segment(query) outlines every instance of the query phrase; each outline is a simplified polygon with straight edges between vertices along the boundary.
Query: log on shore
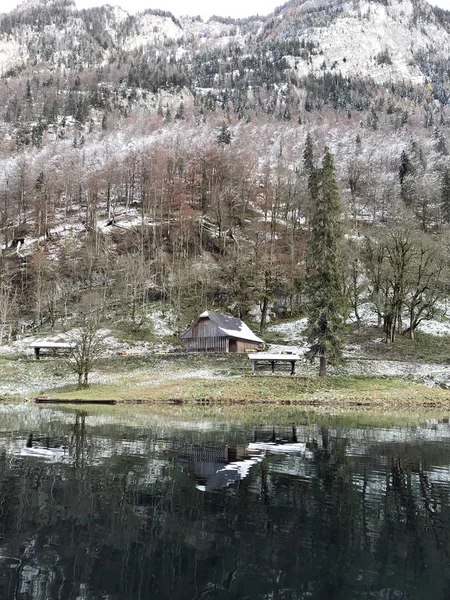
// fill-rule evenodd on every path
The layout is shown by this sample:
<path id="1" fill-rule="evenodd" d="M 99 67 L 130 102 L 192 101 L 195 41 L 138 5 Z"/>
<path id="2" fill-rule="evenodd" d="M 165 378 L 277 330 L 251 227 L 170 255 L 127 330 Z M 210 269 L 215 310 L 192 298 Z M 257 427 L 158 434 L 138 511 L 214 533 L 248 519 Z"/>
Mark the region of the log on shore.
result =
<path id="1" fill-rule="evenodd" d="M 35 398 L 35 402 L 39 404 L 75 404 L 82 405 L 80 404 L 111 405 L 116 405 L 118 401 L 114 400 L 96 400 L 74 399 L 61 399 L 39 398 Z"/>

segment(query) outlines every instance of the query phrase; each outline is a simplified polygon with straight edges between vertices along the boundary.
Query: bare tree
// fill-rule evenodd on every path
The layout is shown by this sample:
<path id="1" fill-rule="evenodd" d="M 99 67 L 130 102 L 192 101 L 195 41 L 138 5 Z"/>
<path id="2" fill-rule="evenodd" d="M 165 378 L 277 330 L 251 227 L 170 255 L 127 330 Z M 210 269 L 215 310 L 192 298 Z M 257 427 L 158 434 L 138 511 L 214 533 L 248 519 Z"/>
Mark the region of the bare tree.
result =
<path id="1" fill-rule="evenodd" d="M 346 286 L 346 291 L 349 304 L 355 316 L 358 329 L 360 328 L 361 322 L 361 317 L 359 311 L 360 305 L 367 289 L 367 281 L 363 270 L 363 266 L 360 258 L 361 252 L 361 244 L 350 238 L 347 245 L 347 258 L 348 270 Z"/>
<path id="2" fill-rule="evenodd" d="M 0 346 L 7 329 L 11 324 L 12 319 L 17 315 L 17 297 L 16 290 L 10 285 L 0 280 Z"/>
<path id="3" fill-rule="evenodd" d="M 442 249 L 442 245 L 422 234 L 417 236 L 415 256 L 408 273 L 406 282 L 407 292 L 405 298 L 405 307 L 408 313 L 409 326 L 405 333 L 409 333 L 410 338 L 414 339 L 415 330 L 422 321 L 434 318 L 438 312 L 439 302 L 446 297 L 448 290 L 447 286 L 448 268 L 447 256 Z"/>
<path id="4" fill-rule="evenodd" d="M 386 342 L 394 342 L 396 333 L 402 333 L 402 318 L 407 311 L 409 326 L 406 330 L 413 339 L 415 330 L 421 322 L 435 316 L 439 301 L 445 297 L 447 292 L 446 286 L 442 281 L 446 265 L 446 258 L 440 244 L 431 239 L 407 222 L 396 226 L 384 232 L 376 239 L 366 239 L 365 255 L 367 272 L 372 300 L 384 322 Z"/>
<path id="5" fill-rule="evenodd" d="M 371 290 L 371 296 L 378 313 L 383 319 L 386 343 L 391 343 L 395 341 L 396 333 L 402 333 L 402 314 L 406 293 L 406 280 L 408 272 L 414 258 L 415 250 L 415 244 L 414 233 L 408 224 L 394 225 L 391 229 L 382 232 L 378 239 L 367 238 L 365 250 L 367 271 Z"/>
<path id="6" fill-rule="evenodd" d="M 89 387 L 88 377 L 97 359 L 101 356 L 104 351 L 106 346 L 104 338 L 100 331 L 100 316 L 99 311 L 91 310 L 82 305 L 79 315 L 80 325 L 71 335 L 69 339 L 73 346 L 67 362 L 71 369 L 78 375 L 77 389 L 81 389 Z"/>

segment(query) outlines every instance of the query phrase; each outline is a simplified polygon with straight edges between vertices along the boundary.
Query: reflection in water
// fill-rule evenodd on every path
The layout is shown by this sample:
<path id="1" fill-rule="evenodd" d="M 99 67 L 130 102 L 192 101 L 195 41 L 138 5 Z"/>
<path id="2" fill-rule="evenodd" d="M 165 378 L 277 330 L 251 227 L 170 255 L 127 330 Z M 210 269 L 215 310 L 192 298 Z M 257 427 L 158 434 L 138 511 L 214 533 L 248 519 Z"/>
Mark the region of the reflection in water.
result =
<path id="1" fill-rule="evenodd" d="M 173 428 L 163 423 L 154 430 L 76 413 L 29 409 L 27 413 L 18 408 L 2 408 L 0 412 L 0 598 L 24 600 L 106 599 L 119 600 L 235 598 L 240 599 L 397 599 L 447 598 L 449 586 L 447 571 L 450 534 L 450 424 L 436 421 L 417 428 L 348 429 L 308 425 L 287 429 L 258 428 L 253 430 Z M 38 451 L 52 451 L 50 461 Z"/>
<path id="2" fill-rule="evenodd" d="M 30 433 L 27 438 L 26 444 L 20 451 L 20 456 L 34 456 L 51 460 L 62 460 L 68 456 L 67 450 L 67 446 L 63 444 L 56 444 L 54 440 L 50 440 L 49 436 L 36 438 L 33 433 Z"/>
<path id="3" fill-rule="evenodd" d="M 221 488 L 227 487 L 240 481 L 246 477 L 251 467 L 259 463 L 262 459 L 258 452 L 253 457 L 246 447 L 213 446 L 206 446 L 188 445 L 181 449 L 179 456 L 179 463 L 185 471 L 191 474 L 196 483 L 196 488 L 201 491 L 210 491 Z"/>

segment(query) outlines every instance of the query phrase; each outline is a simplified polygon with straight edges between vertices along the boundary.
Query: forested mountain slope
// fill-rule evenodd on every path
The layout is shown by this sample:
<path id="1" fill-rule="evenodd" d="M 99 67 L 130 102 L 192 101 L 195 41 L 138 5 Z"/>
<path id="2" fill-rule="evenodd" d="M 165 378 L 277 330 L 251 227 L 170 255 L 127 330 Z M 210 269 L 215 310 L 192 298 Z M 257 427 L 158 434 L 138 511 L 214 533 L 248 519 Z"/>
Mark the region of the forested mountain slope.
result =
<path id="1" fill-rule="evenodd" d="M 342 204 L 347 243 L 342 251 L 343 275 L 353 312 L 370 300 L 383 321 L 400 312 L 412 329 L 435 312 L 447 294 L 447 231 L 450 220 L 449 95 L 450 14 L 421 0 L 346 1 L 291 0 L 268 16 L 237 20 L 215 17 L 205 23 L 199 18 L 178 19 L 163 11 L 149 11 L 133 16 L 112 6 L 79 11 L 71 0 L 30 1 L 0 18 L 0 321 L 0 338 L 23 322 L 37 326 L 77 312 L 77 306 L 87 296 L 106 311 L 140 325 L 151 302 L 160 301 L 172 307 L 182 326 L 202 307 L 217 307 L 248 319 L 257 306 L 262 328 L 269 314 L 293 314 L 301 310 L 305 251 L 312 213 L 311 166 L 319 170 L 325 146 L 333 153 Z"/>

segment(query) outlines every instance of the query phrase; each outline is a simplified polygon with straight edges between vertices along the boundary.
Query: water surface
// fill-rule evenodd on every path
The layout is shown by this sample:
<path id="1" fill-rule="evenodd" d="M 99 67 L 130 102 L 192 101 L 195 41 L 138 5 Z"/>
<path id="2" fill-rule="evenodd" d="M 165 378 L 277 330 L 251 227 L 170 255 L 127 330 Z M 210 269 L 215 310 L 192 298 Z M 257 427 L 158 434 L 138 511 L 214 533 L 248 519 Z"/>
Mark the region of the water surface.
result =
<path id="1" fill-rule="evenodd" d="M 450 593 L 449 551 L 450 533 L 450 427 L 447 419 L 429 420 L 415 426 L 372 428 L 347 427 L 332 421 L 310 423 L 300 419 L 290 426 L 177 423 L 162 419 L 137 422 L 113 411 L 92 415 L 80 412 L 22 406 L 0 407 L 0 598 L 7 600 L 83 600 L 274 599 L 445 599 Z"/>

